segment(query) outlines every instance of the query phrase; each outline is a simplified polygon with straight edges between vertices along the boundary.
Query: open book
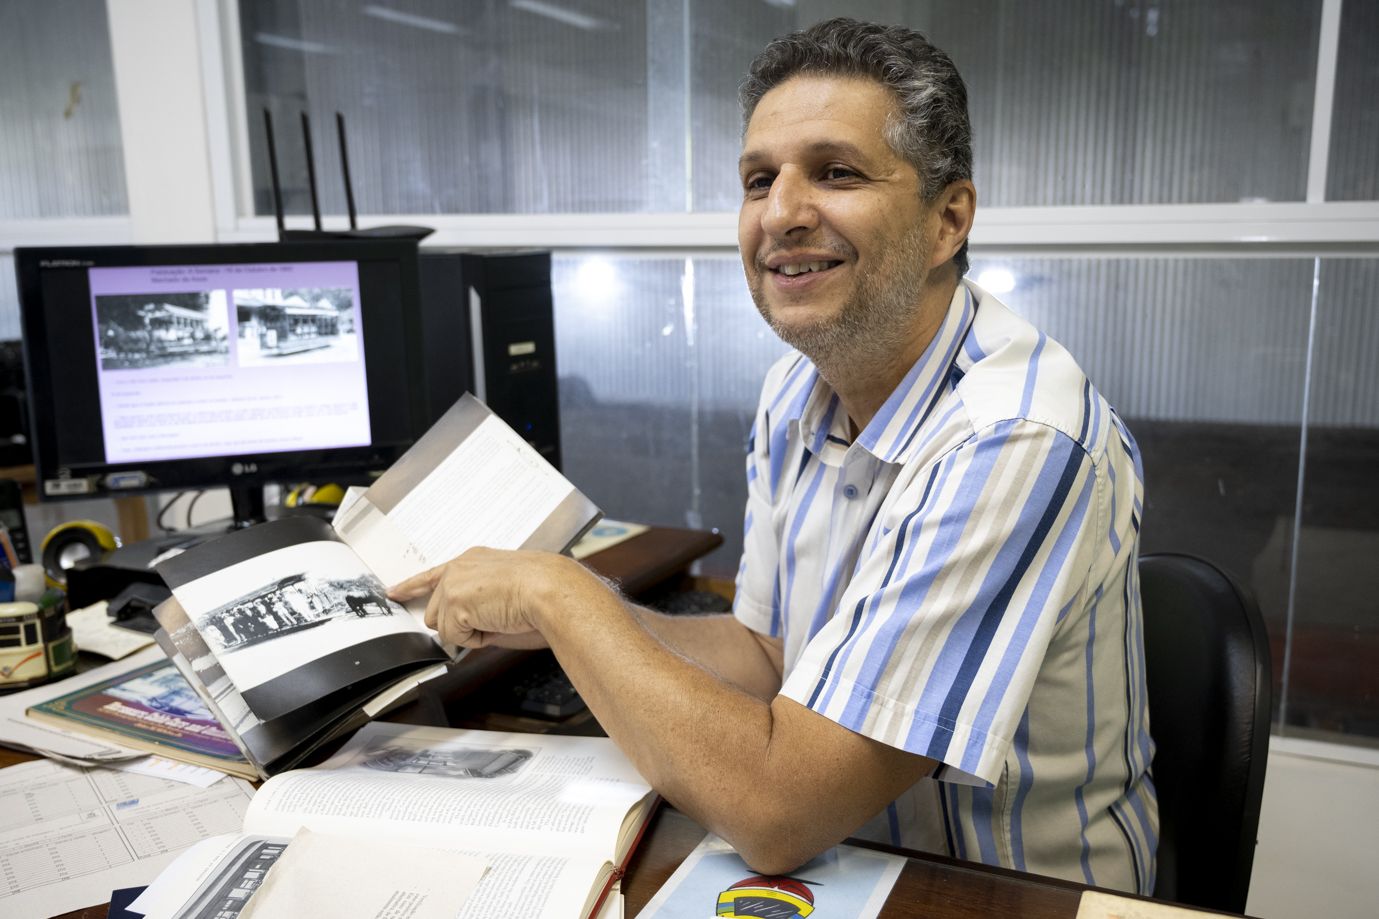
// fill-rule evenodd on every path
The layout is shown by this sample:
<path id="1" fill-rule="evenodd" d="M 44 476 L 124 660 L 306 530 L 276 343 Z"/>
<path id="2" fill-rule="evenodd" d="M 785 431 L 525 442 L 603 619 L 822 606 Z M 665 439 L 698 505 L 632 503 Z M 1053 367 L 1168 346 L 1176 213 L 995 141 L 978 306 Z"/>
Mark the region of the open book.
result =
<path id="1" fill-rule="evenodd" d="M 162 627 L 160 644 L 262 777 L 291 768 L 319 744 L 365 722 L 405 697 L 420 681 L 439 674 L 451 656 L 421 620 L 425 600 L 406 608 L 386 598 L 387 587 L 477 546 L 565 551 L 598 519 L 598 510 L 512 430 L 472 396 L 466 395 L 360 497 L 341 507 L 333 522 L 304 516 L 276 519 L 196 546 L 156 565 L 174 597 L 154 611 Z"/>
<path id="2" fill-rule="evenodd" d="M 362 851 L 389 841 L 463 853 L 484 860 L 488 869 L 456 919 L 497 916 L 560 919 L 608 915 L 609 898 L 617 900 L 617 883 L 654 810 L 656 795 L 609 739 L 416 727 L 377 722 L 365 726 L 333 757 L 320 767 L 286 773 L 269 780 L 256 793 L 243 820 L 244 834 L 204 841 L 169 867 L 131 907 L 151 919 L 205 919 L 236 916 L 299 829 L 357 838 Z M 396 883 L 399 879 L 359 877 L 358 885 Z"/>

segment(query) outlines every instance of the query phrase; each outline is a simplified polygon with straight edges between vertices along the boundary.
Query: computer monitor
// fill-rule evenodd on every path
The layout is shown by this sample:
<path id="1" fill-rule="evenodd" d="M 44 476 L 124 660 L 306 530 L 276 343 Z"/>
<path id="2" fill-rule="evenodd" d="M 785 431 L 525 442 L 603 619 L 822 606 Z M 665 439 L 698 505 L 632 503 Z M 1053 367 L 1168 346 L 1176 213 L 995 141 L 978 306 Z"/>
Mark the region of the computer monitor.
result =
<path id="1" fill-rule="evenodd" d="M 423 421 L 416 242 L 350 240 L 329 242 L 211 245 L 16 248 L 15 253 L 39 495 L 47 501 L 228 485 L 238 525 L 263 518 L 263 485 L 284 482 L 352 481 L 386 468 L 413 442 Z"/>

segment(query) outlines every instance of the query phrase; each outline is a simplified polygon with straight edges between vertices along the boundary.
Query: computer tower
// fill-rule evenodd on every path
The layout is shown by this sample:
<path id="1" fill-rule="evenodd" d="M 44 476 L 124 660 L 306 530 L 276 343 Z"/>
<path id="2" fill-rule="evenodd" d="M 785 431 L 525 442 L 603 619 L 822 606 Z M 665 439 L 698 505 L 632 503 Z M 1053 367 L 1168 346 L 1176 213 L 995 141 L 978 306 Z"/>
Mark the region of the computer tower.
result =
<path id="1" fill-rule="evenodd" d="M 486 253 L 424 248 L 418 250 L 426 424 L 428 428 L 464 391 L 470 391 L 510 425 L 558 470 L 561 464 L 554 319 L 549 252 Z"/>

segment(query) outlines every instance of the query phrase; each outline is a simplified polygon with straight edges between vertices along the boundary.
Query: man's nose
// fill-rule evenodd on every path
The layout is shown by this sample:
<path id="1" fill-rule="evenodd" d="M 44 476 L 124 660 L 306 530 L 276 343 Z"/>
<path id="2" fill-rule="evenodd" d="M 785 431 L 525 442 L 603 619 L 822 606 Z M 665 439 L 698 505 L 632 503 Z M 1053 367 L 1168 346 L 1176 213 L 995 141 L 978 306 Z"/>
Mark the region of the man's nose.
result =
<path id="1" fill-rule="evenodd" d="M 811 230 L 818 224 L 817 203 L 814 198 L 812 183 L 797 169 L 788 167 L 781 170 L 773 179 L 762 218 L 762 229 L 772 237 L 783 238 Z"/>

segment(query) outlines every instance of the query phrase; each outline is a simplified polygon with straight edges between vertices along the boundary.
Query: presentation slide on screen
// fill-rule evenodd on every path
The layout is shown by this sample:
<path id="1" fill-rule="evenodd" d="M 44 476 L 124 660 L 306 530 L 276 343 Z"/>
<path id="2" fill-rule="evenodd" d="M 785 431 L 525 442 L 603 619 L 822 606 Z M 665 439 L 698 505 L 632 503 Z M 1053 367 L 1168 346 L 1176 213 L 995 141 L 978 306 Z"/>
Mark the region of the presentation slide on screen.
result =
<path id="1" fill-rule="evenodd" d="M 187 265 L 129 268 L 96 268 L 89 271 L 106 463 L 142 462 L 368 445 L 370 435 L 357 264 L 349 261 L 245 265 Z"/>

